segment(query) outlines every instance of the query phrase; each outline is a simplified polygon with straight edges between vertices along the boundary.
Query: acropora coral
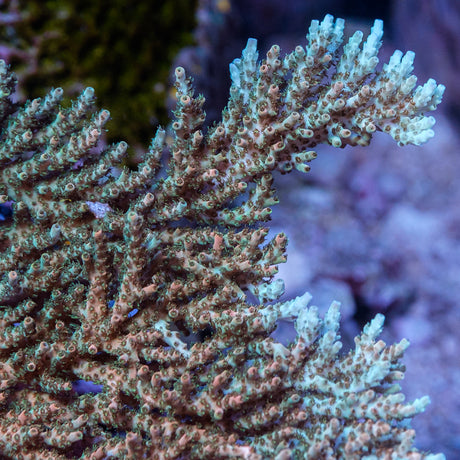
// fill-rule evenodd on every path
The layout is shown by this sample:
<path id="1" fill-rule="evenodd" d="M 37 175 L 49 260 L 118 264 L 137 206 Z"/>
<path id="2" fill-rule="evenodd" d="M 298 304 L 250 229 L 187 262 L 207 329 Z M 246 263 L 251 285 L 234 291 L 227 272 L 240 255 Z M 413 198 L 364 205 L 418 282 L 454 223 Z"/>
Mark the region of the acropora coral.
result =
<path id="1" fill-rule="evenodd" d="M 273 186 L 273 172 L 308 171 L 317 144 L 326 143 L 338 147 L 369 144 L 375 130 L 387 132 L 401 145 L 423 143 L 433 135 L 434 118 L 424 115 L 440 103 L 444 87 L 431 80 L 419 87 L 411 73 L 414 54 L 397 51 L 379 73 L 376 69 L 383 30 L 382 21 L 376 21 L 366 41 L 358 30 L 342 48 L 344 21 L 327 15 L 322 22 L 312 21 L 306 43 L 283 57 L 275 44 L 260 63 L 255 40 L 250 39 L 241 57 L 230 65 L 231 80 L 230 98 L 219 122 L 204 132 L 203 96 L 194 97 L 192 85 L 183 68 L 176 68 L 177 103 L 171 144 L 167 143 L 165 130 L 159 128 L 136 171 L 121 166 L 128 149 L 124 141 L 104 148 L 100 141 L 110 112 L 94 109 L 95 91 L 88 87 L 69 108 L 59 105 L 64 92 L 59 88 L 18 108 L 13 101 L 16 79 L 4 62 L 0 67 L 0 201 L 14 212 L 0 224 L 0 453 L 4 459 L 142 459 L 215 459 L 232 457 L 250 459 L 440 459 L 444 456 L 418 452 L 409 420 L 428 406 L 428 396 L 406 403 L 397 382 L 405 375 L 401 360 L 408 340 L 389 346 L 377 339 L 385 318 L 378 314 L 355 340 L 354 350 L 340 354 L 339 305 L 334 301 L 323 320 L 307 294 L 281 303 L 283 281 L 275 278 L 278 264 L 285 261 L 286 236 L 282 233 L 267 241 L 266 223 L 277 200 Z M 271 336 L 280 318 L 295 320 L 296 340 L 284 346 Z"/>

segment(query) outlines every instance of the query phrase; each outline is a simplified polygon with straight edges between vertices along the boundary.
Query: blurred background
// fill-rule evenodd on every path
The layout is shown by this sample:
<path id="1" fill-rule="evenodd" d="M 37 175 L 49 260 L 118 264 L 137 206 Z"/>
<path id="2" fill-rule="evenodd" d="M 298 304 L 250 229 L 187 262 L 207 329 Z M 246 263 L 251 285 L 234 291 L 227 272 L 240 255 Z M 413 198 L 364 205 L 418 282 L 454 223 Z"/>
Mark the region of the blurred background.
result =
<path id="1" fill-rule="evenodd" d="M 167 125 L 175 102 L 170 78 L 174 67 L 182 64 L 194 78 L 197 91 L 205 95 L 208 124 L 218 119 L 228 97 L 229 80 L 228 63 L 240 56 L 248 37 L 257 38 L 262 57 L 274 42 L 287 52 L 304 42 L 310 20 L 323 18 L 326 13 L 346 19 L 346 36 L 361 28 L 367 34 L 375 18 L 383 19 L 385 34 L 379 61 L 386 63 L 395 49 L 416 51 L 415 71 L 421 85 L 430 77 L 447 86 L 444 100 L 436 114 L 435 137 L 424 146 L 399 148 L 390 137 L 377 132 L 370 147 L 338 150 L 327 146 L 320 147 L 310 173 L 276 177 L 281 205 L 273 209 L 272 233 L 283 231 L 289 235 L 288 262 L 280 267 L 280 275 L 286 283 L 285 299 L 310 291 L 316 305 L 325 312 L 333 298 L 342 302 L 343 340 L 346 350 L 361 327 L 379 311 L 387 316 L 383 339 L 390 344 L 405 337 L 412 343 L 404 358 L 408 369 L 402 387 L 409 400 L 429 393 L 432 402 L 427 411 L 414 419 L 413 426 L 417 431 L 416 445 L 421 449 L 445 453 L 448 460 L 460 459 L 460 307 L 457 297 L 460 290 L 460 136 L 458 125 L 460 114 L 460 3 L 456 0 L 391 0 L 375 2 L 352 0 L 188 0 L 86 1 L 0 0 L 0 57 L 13 65 L 19 80 L 18 100 L 41 96 L 52 86 L 63 86 L 69 99 L 86 86 L 94 86 L 100 105 L 109 109 L 112 115 L 106 141 L 128 140 L 134 157 L 146 147 L 158 124 Z M 277 333 L 279 337 L 291 335 L 293 326 L 280 323 Z"/>

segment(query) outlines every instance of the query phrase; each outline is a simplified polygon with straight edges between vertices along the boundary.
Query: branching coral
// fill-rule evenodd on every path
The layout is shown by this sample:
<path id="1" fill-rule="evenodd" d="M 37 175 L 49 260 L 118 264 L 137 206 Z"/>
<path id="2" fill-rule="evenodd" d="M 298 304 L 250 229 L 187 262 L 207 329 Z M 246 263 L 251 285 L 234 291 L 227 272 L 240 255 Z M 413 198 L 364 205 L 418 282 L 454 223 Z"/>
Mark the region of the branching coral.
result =
<path id="1" fill-rule="evenodd" d="M 432 134 L 433 118 L 423 115 L 438 105 L 444 88 L 431 80 L 418 88 L 411 73 L 413 54 L 396 52 L 380 73 L 375 71 L 382 32 L 380 20 L 362 45 L 362 33 L 357 31 L 341 49 L 344 21 L 327 16 L 322 22 L 312 21 L 307 44 L 281 59 L 279 47 L 273 46 L 259 64 L 255 41 L 250 39 L 241 59 L 232 62 L 230 99 L 221 121 L 203 134 L 203 97 L 194 97 L 191 82 L 181 67 L 176 70 L 177 105 L 172 146 L 165 144 L 165 130 L 159 129 L 136 172 L 120 167 L 128 146 L 122 142 L 102 150 L 99 143 L 109 111 L 93 112 L 94 94 L 89 87 L 69 109 L 60 107 L 60 88 L 17 109 L 10 98 L 16 81 L 4 63 L 0 69 L 2 138 L 0 157 L 2 202 L 13 206 L 13 216 L 1 225 L 0 336 L 0 451 L 5 458 L 23 459 L 184 458 L 311 458 L 442 458 L 418 452 L 413 446 L 414 433 L 407 422 L 428 404 L 427 397 L 405 404 L 397 382 L 403 377 L 402 355 L 408 341 L 388 347 L 377 339 L 384 319 L 378 315 L 356 339 L 356 348 L 340 356 L 338 303 L 333 303 L 323 321 L 307 294 L 290 301 L 278 302 L 284 283 L 271 279 L 285 256 L 286 237 L 282 233 L 265 243 L 268 230 L 259 224 L 269 219 L 271 205 L 278 203 L 272 185 L 274 171 L 307 170 L 316 144 L 367 145 L 376 129 L 390 133 L 400 144 L 425 142 Z M 270 337 L 280 318 L 295 318 L 298 337 L 287 347 Z M 81 381 L 92 382 L 89 390 L 81 391 Z M 167 154 L 167 167 L 161 160 Z"/>

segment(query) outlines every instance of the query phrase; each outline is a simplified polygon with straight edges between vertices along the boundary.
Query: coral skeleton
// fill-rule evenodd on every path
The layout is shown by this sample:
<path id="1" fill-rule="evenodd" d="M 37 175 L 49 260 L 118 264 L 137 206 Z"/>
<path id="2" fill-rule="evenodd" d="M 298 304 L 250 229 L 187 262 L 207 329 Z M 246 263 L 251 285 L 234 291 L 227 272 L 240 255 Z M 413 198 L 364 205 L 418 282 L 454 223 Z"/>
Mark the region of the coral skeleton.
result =
<path id="1" fill-rule="evenodd" d="M 383 316 L 378 314 L 355 340 L 355 349 L 340 354 L 339 304 L 334 301 L 323 319 L 307 293 L 292 300 L 279 301 L 285 285 L 275 277 L 277 265 L 285 261 L 286 236 L 281 233 L 267 241 L 270 207 L 278 203 L 273 185 L 274 172 L 308 171 L 316 145 L 324 143 L 337 147 L 367 145 L 376 131 L 388 132 L 399 144 L 421 144 L 433 136 L 434 119 L 424 114 L 435 109 L 445 88 L 432 80 L 419 87 L 411 73 L 414 54 L 397 51 L 379 72 L 376 68 L 383 30 L 382 21 L 376 21 L 366 41 L 358 30 L 342 47 L 344 21 L 327 15 L 322 22 L 312 21 L 305 45 L 282 57 L 276 44 L 259 63 L 255 39 L 250 39 L 240 58 L 230 65 L 231 80 L 230 97 L 220 122 L 205 131 L 204 98 L 194 95 L 191 80 L 182 68 L 175 69 L 177 102 L 170 140 L 160 127 L 136 170 L 124 167 L 128 147 L 124 141 L 105 148 L 102 139 L 109 112 L 95 109 L 95 92 L 88 87 L 69 108 L 59 105 L 64 92 L 59 87 L 19 108 L 13 101 L 16 79 L 4 63 L 0 63 L 0 201 L 13 212 L 0 224 L 0 455 L 6 459 L 224 459 L 442 459 L 443 455 L 418 452 L 409 420 L 427 407 L 428 396 L 406 403 L 397 382 L 405 375 L 401 361 L 408 340 L 389 346 L 377 338 L 383 327 Z M 283 345 L 271 336 L 281 318 L 294 321 L 298 337 Z"/>

